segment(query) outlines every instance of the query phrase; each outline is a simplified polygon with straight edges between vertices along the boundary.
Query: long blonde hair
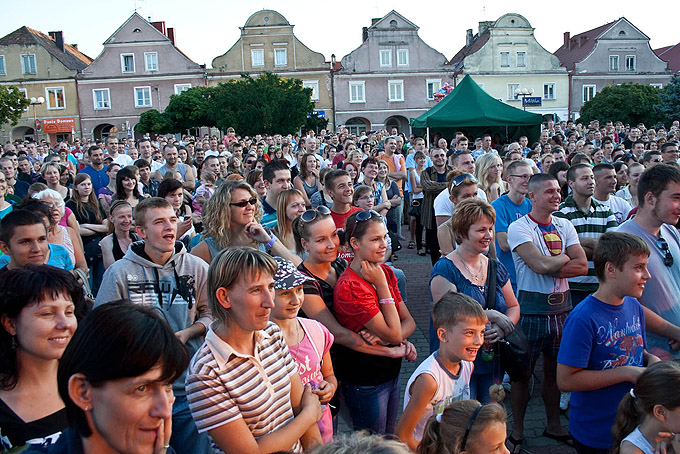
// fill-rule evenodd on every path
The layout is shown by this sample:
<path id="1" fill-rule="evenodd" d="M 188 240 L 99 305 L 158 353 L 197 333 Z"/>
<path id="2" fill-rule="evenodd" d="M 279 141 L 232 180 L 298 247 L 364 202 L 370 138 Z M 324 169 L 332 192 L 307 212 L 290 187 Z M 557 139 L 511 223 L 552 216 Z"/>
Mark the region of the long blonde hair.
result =
<path id="1" fill-rule="evenodd" d="M 214 194 L 208 199 L 204 206 L 202 213 L 203 224 L 204 228 L 203 237 L 212 237 L 220 248 L 223 249 L 231 245 L 232 236 L 231 229 L 231 206 L 232 194 L 235 189 L 243 189 L 249 192 L 253 198 L 257 199 L 255 207 L 255 220 L 260 221 L 262 214 L 261 204 L 255 190 L 244 180 L 230 181 L 226 181 L 218 187 Z"/>
<path id="2" fill-rule="evenodd" d="M 495 181 L 489 182 L 487 176 L 491 167 L 500 162 L 502 170 L 502 160 L 496 153 L 487 153 L 476 159 L 476 169 L 475 176 L 478 181 L 479 186 L 488 196 L 490 187 L 494 183 L 499 183 L 499 193 L 502 194 L 505 187 L 504 183 L 501 177 L 502 171 L 500 171 Z"/>
<path id="3" fill-rule="evenodd" d="M 298 197 L 304 202 L 304 197 L 301 191 L 297 189 L 290 189 L 280 192 L 277 198 L 276 208 L 277 216 L 277 224 L 276 233 L 280 241 L 284 244 L 288 244 L 288 240 L 292 237 L 293 233 L 287 227 L 289 224 L 286 213 L 288 204 L 296 197 Z M 292 227 L 292 220 L 290 224 Z"/>

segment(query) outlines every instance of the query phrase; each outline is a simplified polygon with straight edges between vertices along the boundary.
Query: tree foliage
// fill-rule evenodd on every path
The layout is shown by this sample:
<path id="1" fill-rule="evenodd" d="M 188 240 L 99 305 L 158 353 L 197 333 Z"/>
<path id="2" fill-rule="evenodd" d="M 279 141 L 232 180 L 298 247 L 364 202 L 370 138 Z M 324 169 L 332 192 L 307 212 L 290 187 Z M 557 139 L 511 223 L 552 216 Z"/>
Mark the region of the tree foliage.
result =
<path id="1" fill-rule="evenodd" d="M 141 114 L 139 122 L 136 127 L 136 132 L 143 134 L 150 133 L 163 134 L 177 132 L 176 128 L 168 118 L 168 117 L 155 109 L 151 109 Z"/>
<path id="2" fill-rule="evenodd" d="M 30 105 L 30 100 L 24 97 L 24 95 L 16 86 L 0 85 L 0 124 L 10 123 L 12 126 L 16 125 L 18 121 L 24 113 L 24 109 Z"/>
<path id="3" fill-rule="evenodd" d="M 318 133 L 321 129 L 326 129 L 328 124 L 329 120 L 325 118 L 319 118 L 316 113 L 311 113 L 306 120 L 306 127 L 307 131 L 313 130 Z"/>
<path id="4" fill-rule="evenodd" d="M 622 85 L 606 87 L 589 101 L 584 104 L 580 111 L 581 117 L 580 121 L 585 124 L 593 120 L 606 121 L 621 121 L 632 125 L 640 123 L 647 125 L 652 125 L 663 119 L 654 107 L 662 101 L 659 95 L 660 90 L 649 85 L 627 83 Z"/>
<path id="5" fill-rule="evenodd" d="M 172 124 L 174 129 L 173 132 L 180 132 L 191 128 L 204 126 L 211 127 L 216 126 L 215 121 L 216 116 L 211 106 L 214 89 L 211 87 L 197 86 L 185 91 L 178 95 L 172 95 L 164 114 Z"/>
<path id="6" fill-rule="evenodd" d="M 680 120 L 680 76 L 673 76 L 669 84 L 664 87 L 659 94 L 660 102 L 656 107 L 657 113 L 662 116 L 664 123 L 669 124 L 676 120 Z"/>

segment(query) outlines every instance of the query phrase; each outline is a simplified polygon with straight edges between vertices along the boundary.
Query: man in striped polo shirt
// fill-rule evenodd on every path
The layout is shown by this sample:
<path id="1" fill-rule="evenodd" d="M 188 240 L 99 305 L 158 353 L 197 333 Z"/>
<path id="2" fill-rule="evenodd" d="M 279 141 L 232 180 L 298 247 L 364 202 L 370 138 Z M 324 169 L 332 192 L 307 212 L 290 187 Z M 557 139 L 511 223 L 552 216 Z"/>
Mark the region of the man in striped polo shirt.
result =
<path id="1" fill-rule="evenodd" d="M 571 221 L 576 230 L 581 245 L 585 251 L 588 262 L 588 275 L 568 278 L 573 307 L 590 294 L 598 290 L 598 282 L 592 259 L 592 255 L 600 236 L 610 229 L 616 229 L 618 225 L 616 218 L 609 207 L 594 200 L 593 196 L 595 188 L 594 174 L 591 166 L 587 164 L 578 164 L 569 168 L 567 175 L 567 181 L 572 193 L 560 204 L 559 209 L 554 215 Z"/>
<path id="2" fill-rule="evenodd" d="M 269 321 L 274 295 L 274 276 L 278 267 L 273 257 L 249 247 L 234 247 L 226 249 L 214 258 L 208 271 L 208 302 L 215 318 L 206 335 L 204 343 L 194 356 L 190 364 L 186 387 L 191 412 L 200 433 L 208 432 L 218 453 L 271 452 L 283 451 L 300 452 L 322 442 L 317 423 L 322 414 L 318 397 L 312 393 L 310 385 L 303 385 L 282 333 L 276 324 Z"/>

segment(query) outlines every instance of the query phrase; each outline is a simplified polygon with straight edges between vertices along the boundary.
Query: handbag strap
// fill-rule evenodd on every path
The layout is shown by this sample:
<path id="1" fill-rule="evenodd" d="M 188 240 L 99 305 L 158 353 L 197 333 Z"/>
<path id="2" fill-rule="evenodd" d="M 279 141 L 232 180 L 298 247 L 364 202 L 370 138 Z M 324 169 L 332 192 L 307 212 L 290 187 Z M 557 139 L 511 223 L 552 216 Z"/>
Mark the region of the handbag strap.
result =
<path id="1" fill-rule="evenodd" d="M 488 260 L 487 279 L 486 283 L 487 287 L 486 300 L 486 309 L 495 309 L 496 301 L 496 292 L 497 270 L 497 262 L 493 259 L 489 258 Z"/>

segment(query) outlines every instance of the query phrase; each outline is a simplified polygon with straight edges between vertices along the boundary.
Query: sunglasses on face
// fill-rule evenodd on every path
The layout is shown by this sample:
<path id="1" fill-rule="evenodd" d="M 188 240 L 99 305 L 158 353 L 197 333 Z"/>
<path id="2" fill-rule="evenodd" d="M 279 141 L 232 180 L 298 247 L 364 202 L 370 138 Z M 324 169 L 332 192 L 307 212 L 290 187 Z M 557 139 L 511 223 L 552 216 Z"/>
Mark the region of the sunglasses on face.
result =
<path id="1" fill-rule="evenodd" d="M 656 240 L 656 245 L 659 249 L 664 255 L 663 262 L 665 266 L 670 267 L 674 265 L 674 259 L 670 251 L 669 246 L 667 242 L 664 238 L 660 237 Z"/>
<path id="2" fill-rule="evenodd" d="M 257 202 L 257 198 L 250 198 L 252 199 L 242 201 L 240 202 L 230 203 L 231 206 L 236 206 L 242 208 L 246 207 L 249 204 L 253 206 L 255 206 Z"/>
<path id="3" fill-rule="evenodd" d="M 322 205 L 315 209 L 313 208 L 306 211 L 300 215 L 301 220 L 306 223 L 311 222 L 317 219 L 318 215 L 329 215 L 332 211 L 327 207 Z"/>

